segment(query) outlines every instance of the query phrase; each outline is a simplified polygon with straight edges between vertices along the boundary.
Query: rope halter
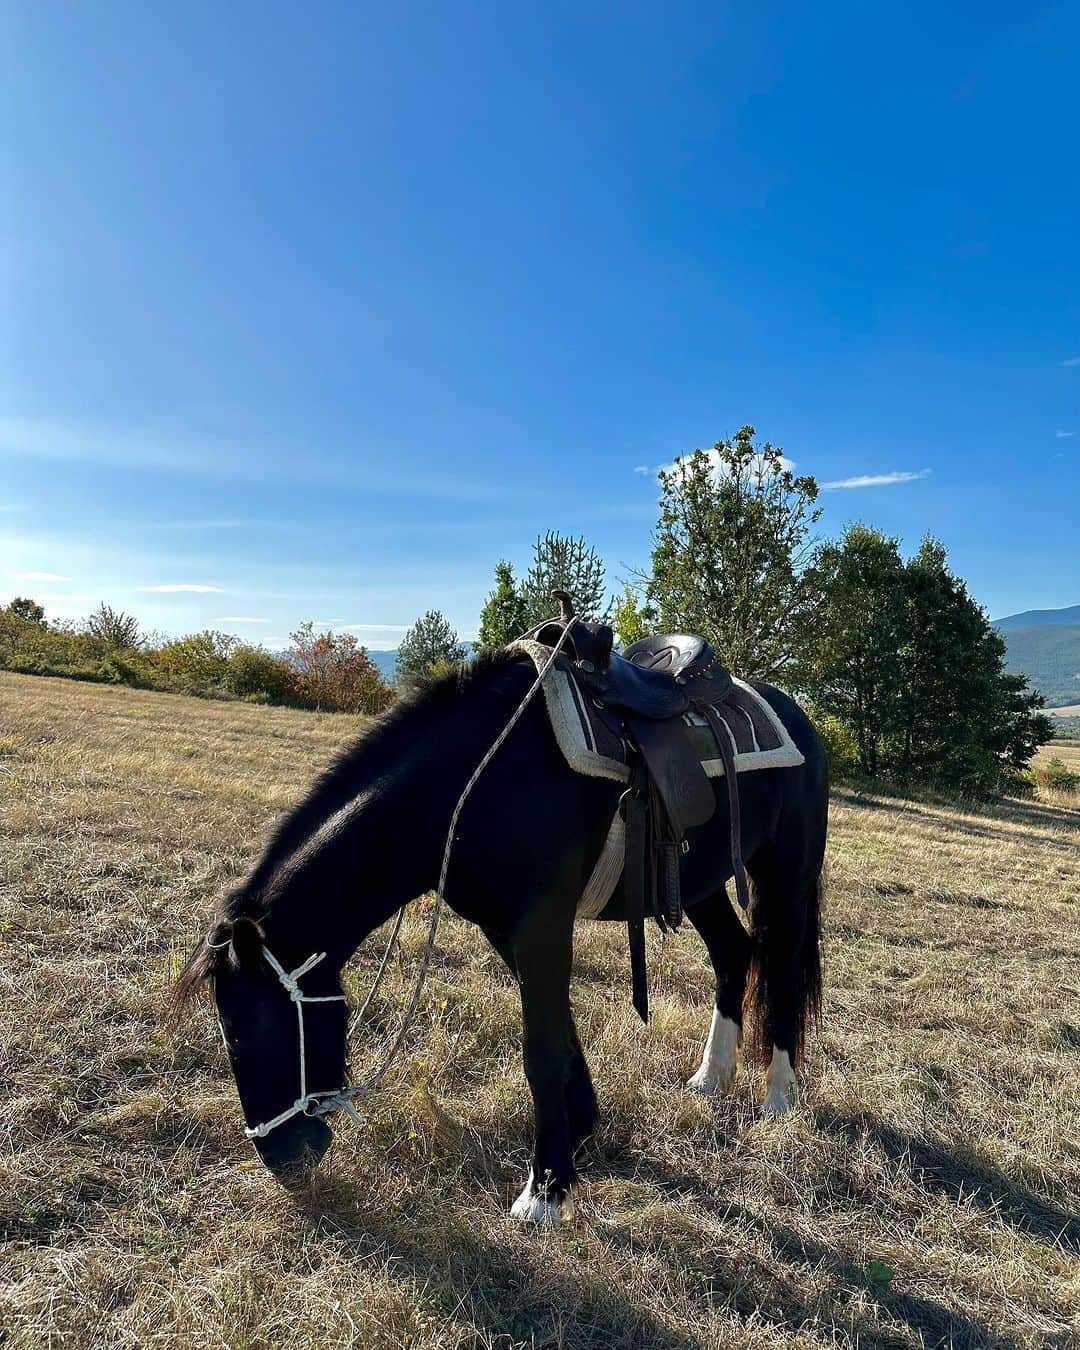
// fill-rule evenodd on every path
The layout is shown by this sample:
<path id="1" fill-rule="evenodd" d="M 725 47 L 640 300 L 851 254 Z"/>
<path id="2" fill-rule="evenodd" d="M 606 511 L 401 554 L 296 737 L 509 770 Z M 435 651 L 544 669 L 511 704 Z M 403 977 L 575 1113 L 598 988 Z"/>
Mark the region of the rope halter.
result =
<path id="1" fill-rule="evenodd" d="M 357 1094 L 344 1089 L 309 1092 L 307 1088 L 306 1047 L 304 1005 L 311 1003 L 346 1002 L 345 995 L 314 996 L 306 995 L 300 987 L 299 980 L 326 958 L 326 952 L 314 953 L 292 971 L 287 972 L 265 944 L 261 952 L 297 1009 L 299 1049 L 299 1095 L 294 1103 L 276 1116 L 244 1131 L 249 1139 L 264 1138 L 272 1131 L 297 1115 L 322 1116 L 342 1107 L 355 1117 L 351 1098 Z"/>

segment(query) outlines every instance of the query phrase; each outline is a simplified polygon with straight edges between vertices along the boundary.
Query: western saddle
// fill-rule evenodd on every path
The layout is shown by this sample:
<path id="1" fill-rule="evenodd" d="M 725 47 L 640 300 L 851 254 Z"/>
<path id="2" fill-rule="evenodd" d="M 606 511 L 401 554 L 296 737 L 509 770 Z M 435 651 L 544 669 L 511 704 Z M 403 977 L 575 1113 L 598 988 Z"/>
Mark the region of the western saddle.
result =
<path id="1" fill-rule="evenodd" d="M 649 1020 L 644 935 L 645 914 L 651 914 L 663 930 L 677 928 L 682 920 L 679 856 L 689 850 L 687 831 L 708 821 L 716 810 L 716 795 L 689 737 L 684 716 L 693 710 L 709 723 L 723 760 L 730 810 L 732 860 L 738 901 L 745 910 L 748 901 L 746 880 L 741 858 L 739 797 L 733 746 L 726 727 L 714 709 L 733 689 L 732 675 L 718 664 L 713 646 L 700 635 L 665 634 L 649 636 L 629 645 L 621 655 L 614 652 L 612 628 L 575 617 L 571 596 L 557 589 L 551 593 L 560 603 L 560 615 L 536 626 L 524 636 L 554 648 L 567 632 L 562 647 L 578 685 L 634 751 L 630 783 L 619 804 L 625 824 L 624 890 L 627 918 L 634 1005 L 644 1021 Z"/>

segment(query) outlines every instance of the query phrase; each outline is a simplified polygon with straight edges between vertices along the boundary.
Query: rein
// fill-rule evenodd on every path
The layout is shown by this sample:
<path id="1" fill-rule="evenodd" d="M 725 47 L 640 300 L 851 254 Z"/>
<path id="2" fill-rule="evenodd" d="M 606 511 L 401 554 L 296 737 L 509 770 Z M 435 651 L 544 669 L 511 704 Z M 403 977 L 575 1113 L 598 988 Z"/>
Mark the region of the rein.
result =
<path id="1" fill-rule="evenodd" d="M 306 1043 L 303 1007 L 307 1003 L 346 1001 L 345 994 L 316 997 L 304 994 L 297 981 L 325 959 L 326 952 L 314 953 L 291 972 L 285 970 L 266 945 L 262 945 L 262 954 L 297 1009 L 299 1044 L 299 1095 L 292 1105 L 273 1118 L 243 1131 L 248 1139 L 263 1138 L 298 1114 L 321 1118 L 341 1108 L 356 1120 L 360 1119 L 354 1103 L 373 1094 L 398 1055 L 415 1018 L 432 959 L 457 824 L 465 804 L 474 787 L 535 696 L 570 635 L 573 619 L 561 620 L 562 632 L 529 690 L 468 779 L 451 814 L 427 938 L 412 993 L 395 1035 L 390 1039 L 380 1061 L 362 1083 L 333 1090 L 308 1091 L 306 1079 Z M 401 905 L 372 986 L 352 1022 L 354 1027 L 371 1003 L 388 967 L 390 955 L 403 923 L 405 905 Z"/>

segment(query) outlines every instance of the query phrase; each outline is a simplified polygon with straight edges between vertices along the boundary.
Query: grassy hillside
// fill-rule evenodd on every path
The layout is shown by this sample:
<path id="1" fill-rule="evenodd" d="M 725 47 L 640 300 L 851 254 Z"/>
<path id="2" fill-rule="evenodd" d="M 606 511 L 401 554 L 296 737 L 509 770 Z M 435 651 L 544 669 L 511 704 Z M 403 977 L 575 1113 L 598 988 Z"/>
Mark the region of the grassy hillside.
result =
<path id="1" fill-rule="evenodd" d="M 351 719 L 0 674 L 0 1068 L 4 1105 L 0 1179 L 0 1341 L 9 1346 L 424 1347 L 690 1350 L 694 1347 L 1065 1346 L 1080 1339 L 1080 1147 L 1075 1097 L 1080 1031 L 1080 812 L 1075 805 L 1009 804 L 971 812 L 840 792 L 834 802 L 825 947 L 826 1007 L 797 1112 L 781 1122 L 759 1118 L 760 1076 L 742 1075 L 732 1096 L 702 1100 L 682 1088 L 699 1057 L 712 997 L 702 946 L 691 932 L 649 943 L 655 1019 L 643 1029 L 630 1010 L 623 936 L 616 927 L 582 926 L 577 944 L 575 1004 L 602 1105 L 600 1136 L 584 1164 L 575 1225 L 544 1236 L 512 1226 L 505 1211 L 524 1178 L 529 1137 L 515 988 L 470 926 L 448 921 L 410 1056 L 361 1128 L 340 1126 L 328 1169 L 299 1199 L 277 1189 L 247 1146 L 220 1038 L 207 1010 L 175 1036 L 159 1020 L 166 989 L 222 888 L 249 861 L 265 829 L 360 722 Z M 423 940 L 419 915 L 406 925 L 413 958 Z M 411 965 L 390 992 L 400 999 Z"/>
<path id="2" fill-rule="evenodd" d="M 1004 632 L 1007 645 L 1006 663 L 1009 670 L 1027 675 L 1031 684 L 1040 691 L 1050 706 L 1075 704 L 1080 698 L 1080 625 L 1043 625 Z"/>

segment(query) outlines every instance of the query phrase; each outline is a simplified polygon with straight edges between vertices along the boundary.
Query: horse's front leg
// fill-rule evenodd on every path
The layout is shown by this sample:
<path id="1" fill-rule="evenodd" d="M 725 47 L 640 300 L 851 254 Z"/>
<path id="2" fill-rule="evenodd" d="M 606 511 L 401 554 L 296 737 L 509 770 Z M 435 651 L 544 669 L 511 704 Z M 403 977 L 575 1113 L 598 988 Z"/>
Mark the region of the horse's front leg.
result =
<path id="1" fill-rule="evenodd" d="M 573 1146 L 580 1141 L 573 1139 L 567 1106 L 567 1092 L 576 1055 L 580 1054 L 572 1028 L 569 993 L 572 952 L 572 916 L 565 925 L 548 914 L 545 921 L 532 921 L 514 942 L 514 964 L 519 978 L 522 1004 L 524 1068 L 534 1103 L 535 1137 L 530 1178 L 510 1210 L 517 1221 L 545 1226 L 557 1226 L 574 1215 L 570 1192 L 574 1179 Z"/>

